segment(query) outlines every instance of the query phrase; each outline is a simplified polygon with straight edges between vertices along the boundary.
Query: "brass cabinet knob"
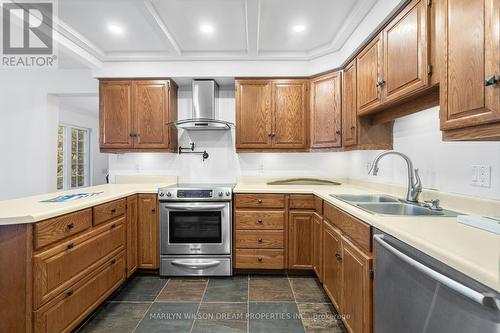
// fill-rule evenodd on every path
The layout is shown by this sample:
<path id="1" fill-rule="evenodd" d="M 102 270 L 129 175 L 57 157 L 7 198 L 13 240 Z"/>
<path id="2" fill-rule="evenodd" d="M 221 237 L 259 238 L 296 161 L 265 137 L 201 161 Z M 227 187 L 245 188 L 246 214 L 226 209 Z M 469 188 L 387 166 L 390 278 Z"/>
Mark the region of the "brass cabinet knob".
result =
<path id="1" fill-rule="evenodd" d="M 261 262 L 262 262 L 263 258 L 262 260 L 262 257 L 258 257 L 258 261 Z"/>
<path id="2" fill-rule="evenodd" d="M 263 239 L 262 238 L 258 238 L 258 243 L 262 243 L 263 241 Z"/>

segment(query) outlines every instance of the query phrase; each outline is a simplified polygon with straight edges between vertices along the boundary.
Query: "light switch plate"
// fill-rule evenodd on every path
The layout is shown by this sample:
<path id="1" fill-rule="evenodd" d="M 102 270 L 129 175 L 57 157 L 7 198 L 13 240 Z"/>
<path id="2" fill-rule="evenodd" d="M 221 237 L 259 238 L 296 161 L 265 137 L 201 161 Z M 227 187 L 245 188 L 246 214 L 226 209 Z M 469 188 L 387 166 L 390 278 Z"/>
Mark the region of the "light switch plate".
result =
<path id="1" fill-rule="evenodd" d="M 479 165 L 474 165 L 472 166 L 472 170 L 471 185 L 473 186 L 489 188 L 491 185 L 491 166 Z"/>

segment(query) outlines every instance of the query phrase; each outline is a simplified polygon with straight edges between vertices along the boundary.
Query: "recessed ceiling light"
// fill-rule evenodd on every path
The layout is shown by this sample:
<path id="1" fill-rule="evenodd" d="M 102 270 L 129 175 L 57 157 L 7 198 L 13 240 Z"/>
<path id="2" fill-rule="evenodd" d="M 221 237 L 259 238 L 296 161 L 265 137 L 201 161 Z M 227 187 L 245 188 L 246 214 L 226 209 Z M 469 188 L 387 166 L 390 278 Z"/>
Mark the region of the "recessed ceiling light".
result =
<path id="1" fill-rule="evenodd" d="M 200 30 L 205 33 L 210 33 L 214 32 L 214 27 L 212 25 L 204 24 L 205 25 L 201 25 Z"/>
<path id="2" fill-rule="evenodd" d="M 121 26 L 114 24 L 109 24 L 108 26 L 108 30 L 114 34 L 118 35 L 122 35 L 124 32 L 123 26 L 122 28 Z"/>
<path id="3" fill-rule="evenodd" d="M 296 25 L 293 27 L 293 31 L 296 32 L 301 32 L 305 31 L 305 26 L 303 25 Z"/>

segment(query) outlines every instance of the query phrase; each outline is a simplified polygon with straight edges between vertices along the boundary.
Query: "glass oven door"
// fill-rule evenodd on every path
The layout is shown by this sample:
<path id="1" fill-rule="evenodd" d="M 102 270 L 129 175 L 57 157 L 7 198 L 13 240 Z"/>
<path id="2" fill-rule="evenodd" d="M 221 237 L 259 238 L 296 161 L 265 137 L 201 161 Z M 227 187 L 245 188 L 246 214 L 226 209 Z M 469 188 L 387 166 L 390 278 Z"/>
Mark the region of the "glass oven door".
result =
<path id="1" fill-rule="evenodd" d="M 230 239 L 231 234 L 230 229 L 230 204 L 225 202 L 207 202 L 185 203 L 161 203 L 161 254 L 229 254 L 231 245 Z"/>

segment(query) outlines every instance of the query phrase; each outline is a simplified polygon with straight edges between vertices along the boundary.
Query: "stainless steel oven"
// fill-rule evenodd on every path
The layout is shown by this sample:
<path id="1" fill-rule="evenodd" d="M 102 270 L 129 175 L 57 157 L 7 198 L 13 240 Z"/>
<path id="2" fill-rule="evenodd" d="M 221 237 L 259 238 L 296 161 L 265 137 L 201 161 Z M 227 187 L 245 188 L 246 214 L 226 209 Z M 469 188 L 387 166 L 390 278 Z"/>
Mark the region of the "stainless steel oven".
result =
<path id="1" fill-rule="evenodd" d="M 162 232 L 161 245 L 161 254 L 193 254 L 197 255 L 216 254 L 230 254 L 231 224 L 230 226 L 231 206 L 229 202 L 165 202 L 160 203 L 161 213 L 161 228 Z"/>
<path id="2" fill-rule="evenodd" d="M 183 185 L 159 189 L 160 223 L 160 274 L 169 276 L 188 275 L 231 275 L 232 271 L 231 239 L 232 235 L 232 186 L 208 186 Z"/>

